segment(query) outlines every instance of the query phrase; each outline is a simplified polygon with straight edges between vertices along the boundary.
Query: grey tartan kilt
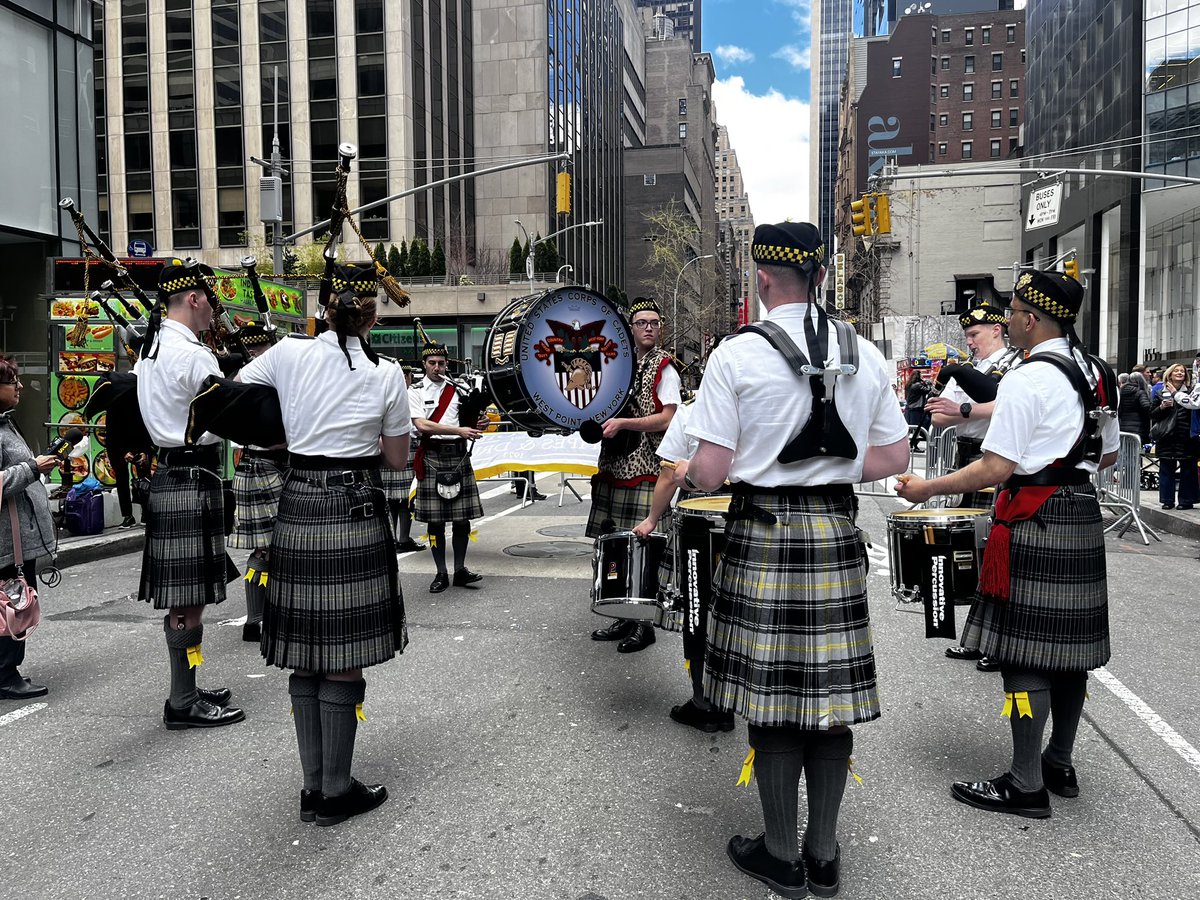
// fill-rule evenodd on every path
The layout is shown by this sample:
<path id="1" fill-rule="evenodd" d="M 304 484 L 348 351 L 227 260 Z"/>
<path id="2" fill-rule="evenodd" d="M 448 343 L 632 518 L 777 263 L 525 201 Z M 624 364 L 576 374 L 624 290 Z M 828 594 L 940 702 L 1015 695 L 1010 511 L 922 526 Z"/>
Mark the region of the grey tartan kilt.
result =
<path id="1" fill-rule="evenodd" d="M 224 602 L 226 596 L 226 583 L 238 575 L 225 551 L 222 483 L 215 473 L 197 467 L 160 465 L 151 480 L 148 505 L 149 513 L 144 546 L 138 598 L 151 603 L 157 609 L 200 606 Z"/>
<path id="2" fill-rule="evenodd" d="M 710 610 L 704 686 L 707 698 L 720 709 L 740 715 L 753 725 L 822 729 L 877 719 L 880 711 L 866 589 L 866 555 L 854 522 L 854 498 L 783 498 L 754 495 L 755 504 L 779 517 L 774 526 L 744 518 L 727 522 L 725 551 L 716 571 L 713 602 Z"/>
<path id="3" fill-rule="evenodd" d="M 271 559 L 262 629 L 261 652 L 269 665 L 327 673 L 363 668 L 387 661 L 404 649 L 408 641 L 404 603 L 399 583 L 395 545 L 378 476 L 372 471 L 368 483 L 345 487 L 327 487 L 304 480 L 320 481 L 325 472 L 293 468 L 286 482 L 270 547 Z"/>
<path id="4" fill-rule="evenodd" d="M 634 486 L 621 486 L 612 484 L 609 480 L 598 475 L 591 479 L 591 505 L 585 535 L 593 539 L 605 533 L 603 525 L 606 519 L 612 521 L 616 530 L 630 530 L 649 516 L 656 480 L 651 479 Z"/>
<path id="5" fill-rule="evenodd" d="M 454 446 L 446 446 L 447 442 L 429 440 L 424 458 L 425 476 L 420 482 L 417 489 L 414 518 L 423 523 L 463 521 L 483 517 L 482 504 L 469 457 Z M 457 497 L 452 500 L 445 500 L 438 493 L 435 477 L 436 471 L 453 469 L 457 466 L 462 475 L 461 489 Z"/>
<path id="6" fill-rule="evenodd" d="M 403 469 L 398 471 L 393 469 L 384 462 L 381 462 L 380 472 L 383 488 L 388 501 L 408 500 L 415 474 L 412 465 L 412 455 L 410 454 L 409 464 Z"/>
<path id="7" fill-rule="evenodd" d="M 233 488 L 235 498 L 234 529 L 228 541 L 230 547 L 246 550 L 253 550 L 267 547 L 270 541 L 288 468 L 266 458 L 247 456 L 245 452 L 234 473 Z"/>
<path id="8" fill-rule="evenodd" d="M 1092 485 L 1060 487 L 1031 519 L 1016 523 L 1011 530 L 1010 551 L 1011 590 L 1009 600 L 999 604 L 977 595 L 964 628 L 962 643 L 1009 667 L 1054 672 L 1086 671 L 1104 665 L 1111 656 L 1105 547 L 1100 509 Z"/>

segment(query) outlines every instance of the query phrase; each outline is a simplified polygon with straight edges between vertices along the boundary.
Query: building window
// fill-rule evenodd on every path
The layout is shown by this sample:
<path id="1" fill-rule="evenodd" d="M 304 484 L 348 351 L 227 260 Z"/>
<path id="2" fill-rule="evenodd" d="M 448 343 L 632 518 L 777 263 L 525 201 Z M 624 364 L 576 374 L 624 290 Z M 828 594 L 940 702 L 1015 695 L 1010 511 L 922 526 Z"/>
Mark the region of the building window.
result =
<path id="1" fill-rule="evenodd" d="M 901 68 L 902 58 L 892 58 L 892 77 L 895 78 L 901 77 Z"/>
<path id="2" fill-rule="evenodd" d="M 999 110 L 991 110 L 991 128 L 1000 128 L 1002 125 L 1002 112 Z"/>
<path id="3" fill-rule="evenodd" d="M 961 144 L 961 158 L 964 160 L 968 160 L 973 158 L 973 141 L 963 141 Z"/>
<path id="4" fill-rule="evenodd" d="M 1003 67 L 1003 52 L 992 53 L 992 71 L 1002 71 Z"/>
<path id="5" fill-rule="evenodd" d="M 1001 154 L 1001 141 L 998 139 L 994 139 L 990 141 L 990 156 L 993 158 L 999 158 Z"/>
<path id="6" fill-rule="evenodd" d="M 930 130 L 933 131 L 935 130 L 935 115 L 931 113 L 930 118 Z"/>
<path id="7" fill-rule="evenodd" d="M 964 112 L 962 115 L 962 131 L 969 131 L 973 130 L 973 112 Z"/>
<path id="8" fill-rule="evenodd" d="M 947 156 L 947 143 L 943 142 L 938 144 L 938 156 Z"/>
<path id="9" fill-rule="evenodd" d="M 932 143 L 930 143 L 929 148 L 929 158 L 931 162 L 934 158 L 935 154 L 935 145 Z"/>
<path id="10" fill-rule="evenodd" d="M 1010 24 L 1006 26 L 1006 41 L 1011 44 L 1016 42 L 1016 24 Z"/>
<path id="11" fill-rule="evenodd" d="M 1018 127 L 1019 108 L 1010 108 L 1009 113 L 1009 123 L 1010 127 Z"/>
<path id="12" fill-rule="evenodd" d="M 943 127 L 948 127 L 948 114 L 942 113 L 939 117 L 939 124 Z"/>
<path id="13" fill-rule="evenodd" d="M 932 39 L 932 45 L 936 45 L 938 41 L 938 33 L 936 29 L 931 29 Z"/>
<path id="14" fill-rule="evenodd" d="M 949 57 L 941 57 L 941 70 L 946 71 L 950 70 L 950 61 Z"/>
<path id="15" fill-rule="evenodd" d="M 948 98 L 949 94 L 949 85 L 939 85 L 939 96 L 942 98 Z"/>
<path id="16" fill-rule="evenodd" d="M 971 101 L 974 99 L 973 90 L 974 86 L 973 83 L 964 83 L 963 86 L 962 97 L 964 101 Z"/>
<path id="17" fill-rule="evenodd" d="M 681 118 L 687 116 L 687 98 L 678 98 L 678 114 Z"/>
<path id="18" fill-rule="evenodd" d="M 991 43 L 991 27 L 983 27 L 981 30 L 981 44 L 987 45 Z"/>
<path id="19" fill-rule="evenodd" d="M 686 139 L 687 135 L 687 123 L 679 123 L 679 139 Z"/>
<path id="20" fill-rule="evenodd" d="M 950 43 L 951 33 L 949 29 L 943 29 L 941 32 L 942 39 L 942 43 L 946 44 Z"/>
<path id="21" fill-rule="evenodd" d="M 643 186 L 656 186 L 656 174 L 643 174 Z"/>
<path id="22" fill-rule="evenodd" d="M 998 99 L 1002 99 L 1003 95 L 1003 81 L 993 81 L 991 84 L 991 99 L 995 100 Z"/>
<path id="23" fill-rule="evenodd" d="M 974 55 L 967 55 L 964 59 L 964 73 L 975 73 L 975 59 Z"/>
<path id="24" fill-rule="evenodd" d="M 931 75 L 935 75 L 937 71 L 938 67 L 938 61 L 937 57 L 931 57 Z"/>
<path id="25" fill-rule="evenodd" d="M 1009 94 L 1010 98 L 1015 98 L 1019 97 L 1019 79 L 1011 79 L 1009 84 L 1010 92 Z"/>
<path id="26" fill-rule="evenodd" d="M 974 43 L 974 28 L 965 28 L 964 30 L 965 44 L 968 46 L 972 46 Z"/>
<path id="27" fill-rule="evenodd" d="M 1018 142 L 1018 137 L 1009 137 L 1009 153 L 1011 154 L 1017 152 Z"/>
<path id="28" fill-rule="evenodd" d="M 1023 66 L 1026 62 L 1026 51 L 1023 47 L 1020 52 L 1020 59 Z"/>

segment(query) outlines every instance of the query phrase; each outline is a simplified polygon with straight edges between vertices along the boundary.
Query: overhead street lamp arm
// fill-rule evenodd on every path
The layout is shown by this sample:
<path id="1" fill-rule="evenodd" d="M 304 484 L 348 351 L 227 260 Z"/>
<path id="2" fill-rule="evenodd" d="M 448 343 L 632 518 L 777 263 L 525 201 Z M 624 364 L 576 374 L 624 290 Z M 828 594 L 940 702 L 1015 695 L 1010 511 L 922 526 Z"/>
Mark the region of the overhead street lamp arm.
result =
<path id="1" fill-rule="evenodd" d="M 526 272 L 532 293 L 534 276 L 533 262 L 536 246 L 564 233 L 579 228 L 600 226 L 604 224 L 604 219 L 574 224 L 542 237 L 535 239 L 531 238 L 527 230 L 520 220 L 516 218 L 515 223 L 521 230 L 529 246 L 526 262 Z"/>
<path id="2" fill-rule="evenodd" d="M 716 258 L 716 254 L 708 254 L 695 257 L 685 263 L 681 268 L 677 276 L 673 294 L 672 317 L 671 323 L 672 331 L 672 356 L 677 356 L 678 322 L 677 324 L 678 312 L 678 294 L 680 281 L 685 270 L 691 265 L 702 260 Z"/>

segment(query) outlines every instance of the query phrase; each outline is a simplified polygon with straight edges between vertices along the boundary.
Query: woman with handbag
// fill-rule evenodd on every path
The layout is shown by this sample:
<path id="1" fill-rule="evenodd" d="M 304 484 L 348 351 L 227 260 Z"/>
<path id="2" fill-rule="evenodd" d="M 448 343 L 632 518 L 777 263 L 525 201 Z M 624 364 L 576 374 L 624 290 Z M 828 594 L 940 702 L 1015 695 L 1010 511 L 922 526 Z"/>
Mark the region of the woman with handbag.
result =
<path id="1" fill-rule="evenodd" d="M 1200 495 L 1197 473 L 1198 441 L 1191 436 L 1191 410 L 1178 401 L 1187 398 L 1187 370 L 1181 363 L 1169 367 L 1164 374 L 1161 391 L 1157 395 L 1151 413 L 1152 424 L 1151 433 L 1156 445 L 1155 452 L 1159 460 L 1159 495 L 1163 510 L 1176 508 L 1176 471 L 1178 468 L 1178 508 L 1182 510 L 1193 509 Z"/>
<path id="2" fill-rule="evenodd" d="M 19 402 L 22 387 L 16 362 L 12 357 L 0 356 L 0 471 L 3 475 L 2 496 L 4 509 L 0 513 L 0 583 L 7 583 L 20 576 L 30 588 L 35 586 L 36 560 L 54 553 L 55 535 L 47 493 L 40 480 L 41 475 L 53 470 L 61 461 L 55 456 L 35 456 L 16 425 L 12 415 Z M 25 642 L 4 633 L 0 638 L 0 699 L 27 699 L 45 695 L 49 689 L 23 678 L 17 670 L 25 658 Z M 17 524 L 15 532 L 13 526 L 14 511 Z"/>

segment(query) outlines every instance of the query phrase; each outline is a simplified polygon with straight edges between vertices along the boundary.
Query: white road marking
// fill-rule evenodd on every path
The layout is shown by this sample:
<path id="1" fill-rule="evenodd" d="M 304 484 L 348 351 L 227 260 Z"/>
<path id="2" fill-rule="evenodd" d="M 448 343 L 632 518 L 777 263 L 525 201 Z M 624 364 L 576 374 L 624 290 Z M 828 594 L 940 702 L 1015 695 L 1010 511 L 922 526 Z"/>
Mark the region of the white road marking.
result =
<path id="1" fill-rule="evenodd" d="M 0 726 L 4 726 L 43 709 L 47 708 L 48 704 L 44 702 L 40 702 L 26 706 L 0 716 Z"/>
<path id="2" fill-rule="evenodd" d="M 1200 772 L 1200 752 L 1178 733 L 1143 701 L 1105 668 L 1102 667 L 1094 671 L 1095 677 L 1103 684 L 1173 750 L 1198 772 Z"/>
<path id="3" fill-rule="evenodd" d="M 244 625 L 247 619 L 246 615 L 240 616 L 242 617 L 223 620 L 217 623 L 217 627 L 236 626 Z"/>

